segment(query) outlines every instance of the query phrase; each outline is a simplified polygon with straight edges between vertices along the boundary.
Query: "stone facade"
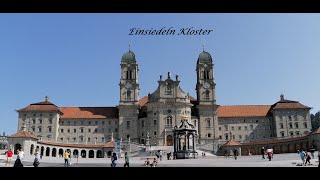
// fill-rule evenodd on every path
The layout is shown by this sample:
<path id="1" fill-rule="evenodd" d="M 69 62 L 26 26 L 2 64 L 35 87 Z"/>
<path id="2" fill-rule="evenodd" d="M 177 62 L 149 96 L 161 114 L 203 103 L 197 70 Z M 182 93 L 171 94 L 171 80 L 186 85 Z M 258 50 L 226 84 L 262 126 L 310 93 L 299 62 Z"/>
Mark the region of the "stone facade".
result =
<path id="1" fill-rule="evenodd" d="M 157 89 L 143 98 L 139 98 L 138 63 L 134 53 L 130 50 L 122 56 L 120 68 L 120 91 L 119 104 L 115 107 L 59 107 L 48 101 L 48 97 L 44 102 L 31 104 L 25 108 L 18 110 L 18 132 L 24 124 L 28 131 L 32 133 L 42 141 L 83 144 L 102 144 L 111 140 L 128 140 L 145 145 L 148 134 L 150 145 L 173 145 L 173 127 L 180 123 L 181 116 L 186 116 L 189 123 L 194 125 L 197 131 L 197 144 L 203 144 L 214 143 L 218 146 L 222 145 L 231 139 L 243 143 L 261 140 L 299 137 L 308 135 L 311 131 L 310 108 L 301 104 L 297 101 L 286 100 L 282 94 L 279 101 L 272 105 L 255 105 L 219 106 L 216 102 L 216 98 L 213 60 L 209 52 L 201 52 L 196 63 L 196 76 L 197 80 L 196 87 L 196 99 L 192 97 L 181 89 L 178 75 L 173 76 L 168 72 L 165 78 L 160 76 Z"/>

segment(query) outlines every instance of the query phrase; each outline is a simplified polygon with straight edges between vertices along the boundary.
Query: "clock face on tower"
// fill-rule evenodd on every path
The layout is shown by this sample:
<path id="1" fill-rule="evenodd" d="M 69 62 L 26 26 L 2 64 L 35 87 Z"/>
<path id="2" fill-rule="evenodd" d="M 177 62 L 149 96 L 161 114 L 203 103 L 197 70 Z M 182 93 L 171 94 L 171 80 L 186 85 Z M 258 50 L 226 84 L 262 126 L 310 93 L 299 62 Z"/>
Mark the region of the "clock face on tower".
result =
<path id="1" fill-rule="evenodd" d="M 204 85 L 204 88 L 207 89 L 211 86 L 210 85 L 207 81 Z"/>
<path id="2" fill-rule="evenodd" d="M 132 86 L 130 83 L 126 83 L 125 87 L 128 89 L 132 87 Z"/>

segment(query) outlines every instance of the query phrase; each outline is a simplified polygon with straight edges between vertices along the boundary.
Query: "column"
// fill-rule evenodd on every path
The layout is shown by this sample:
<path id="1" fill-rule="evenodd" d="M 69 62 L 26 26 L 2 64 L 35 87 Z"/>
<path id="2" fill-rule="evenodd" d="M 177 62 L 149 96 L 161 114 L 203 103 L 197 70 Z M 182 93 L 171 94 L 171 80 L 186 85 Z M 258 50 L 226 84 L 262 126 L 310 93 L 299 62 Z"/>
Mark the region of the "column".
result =
<path id="1" fill-rule="evenodd" d="M 185 133 L 185 150 L 187 150 L 187 130 Z"/>
<path id="2" fill-rule="evenodd" d="M 52 148 L 53 150 L 52 146 L 49 150 L 49 157 L 52 157 Z"/>
<path id="3" fill-rule="evenodd" d="M 192 136 L 193 142 L 192 140 L 193 144 L 193 151 L 195 151 L 195 136 L 194 138 L 195 134 L 193 131 Z"/>
<path id="4" fill-rule="evenodd" d="M 175 132 L 173 137 L 174 143 L 174 152 L 176 152 L 176 141 L 177 143 L 176 138 L 176 134 Z"/>
<path id="5" fill-rule="evenodd" d="M 187 146 L 189 152 L 190 146 L 190 134 L 188 134 L 187 139 L 188 145 Z"/>

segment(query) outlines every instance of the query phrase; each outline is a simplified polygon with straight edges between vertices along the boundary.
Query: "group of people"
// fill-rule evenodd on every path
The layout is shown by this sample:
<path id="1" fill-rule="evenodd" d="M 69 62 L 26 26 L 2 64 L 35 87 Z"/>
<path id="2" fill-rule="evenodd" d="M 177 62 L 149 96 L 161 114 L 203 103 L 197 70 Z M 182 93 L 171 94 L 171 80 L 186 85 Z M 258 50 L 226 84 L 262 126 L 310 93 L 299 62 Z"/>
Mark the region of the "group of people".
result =
<path id="1" fill-rule="evenodd" d="M 147 158 L 144 164 L 146 166 L 156 167 L 158 163 L 157 158 L 154 158 L 152 164 L 149 159 L 151 158 Z"/>
<path id="2" fill-rule="evenodd" d="M 237 149 L 232 149 L 234 150 L 230 150 L 229 154 L 227 150 L 225 150 L 224 156 L 227 158 L 233 154 L 235 160 L 237 160 L 237 156 L 239 156 L 239 153 Z M 204 155 L 205 157 L 205 154 Z"/>
<path id="3" fill-rule="evenodd" d="M 314 158 L 314 151 L 315 151 L 313 147 L 310 147 L 312 148 L 308 151 L 303 150 L 305 149 L 300 150 L 302 151 L 298 150 L 298 154 L 299 154 L 302 161 L 302 164 L 300 164 L 306 166 L 308 162 L 308 165 L 312 165 L 311 164 L 310 160 Z M 319 165 L 318 165 L 320 168 L 320 152 L 319 150 L 318 156 L 319 160 Z"/>
<path id="4" fill-rule="evenodd" d="M 265 159 L 265 156 L 266 154 L 269 160 L 270 162 L 273 157 L 273 149 L 269 149 L 269 147 L 266 151 L 264 147 L 262 147 L 261 150 L 262 159 Z"/>
<path id="5" fill-rule="evenodd" d="M 116 152 L 112 153 L 111 158 L 111 167 L 117 167 L 118 162 L 118 158 L 116 153 L 114 153 Z M 127 152 L 125 152 L 125 160 L 124 167 L 130 167 L 129 162 L 129 156 Z"/>

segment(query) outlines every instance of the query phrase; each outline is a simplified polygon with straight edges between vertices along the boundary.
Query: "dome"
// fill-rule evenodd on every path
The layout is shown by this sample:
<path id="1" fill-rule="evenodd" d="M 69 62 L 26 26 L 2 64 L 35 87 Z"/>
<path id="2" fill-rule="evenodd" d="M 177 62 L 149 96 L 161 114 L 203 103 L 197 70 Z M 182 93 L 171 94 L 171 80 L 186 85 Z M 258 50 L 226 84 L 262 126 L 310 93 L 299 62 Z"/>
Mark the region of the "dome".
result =
<path id="1" fill-rule="evenodd" d="M 125 53 L 122 57 L 121 62 L 131 63 L 136 62 L 135 55 L 132 51 L 129 50 L 129 51 Z"/>
<path id="2" fill-rule="evenodd" d="M 212 63 L 212 57 L 211 56 L 208 52 L 204 51 L 200 53 L 198 58 L 198 62 L 203 63 Z"/>

